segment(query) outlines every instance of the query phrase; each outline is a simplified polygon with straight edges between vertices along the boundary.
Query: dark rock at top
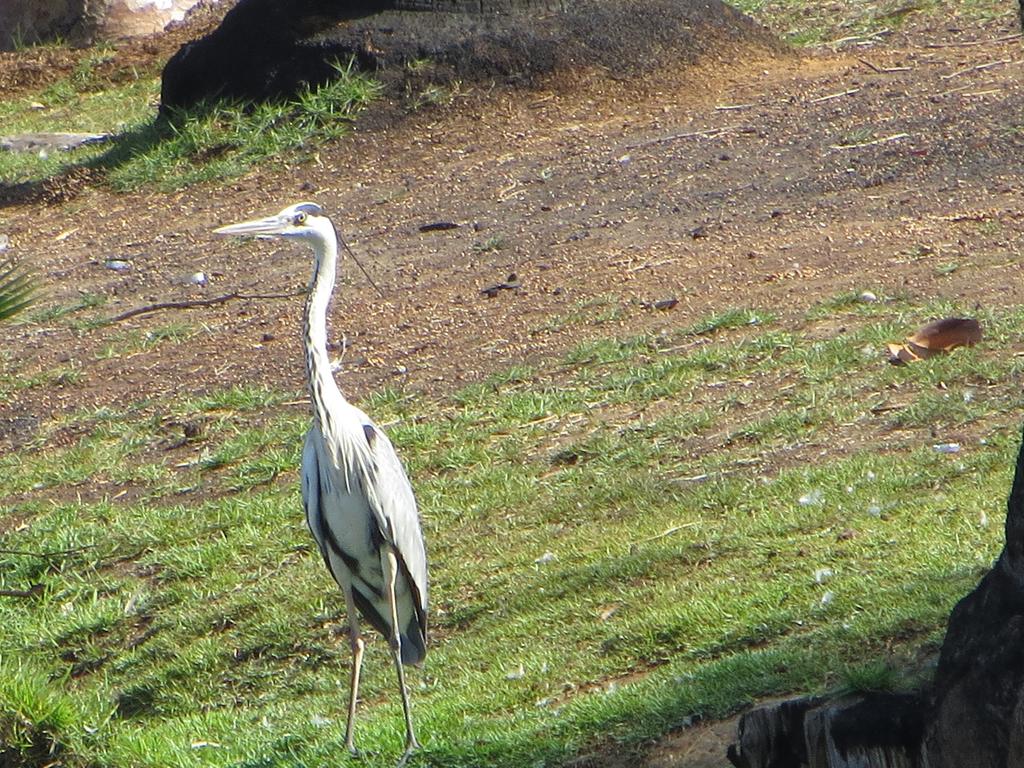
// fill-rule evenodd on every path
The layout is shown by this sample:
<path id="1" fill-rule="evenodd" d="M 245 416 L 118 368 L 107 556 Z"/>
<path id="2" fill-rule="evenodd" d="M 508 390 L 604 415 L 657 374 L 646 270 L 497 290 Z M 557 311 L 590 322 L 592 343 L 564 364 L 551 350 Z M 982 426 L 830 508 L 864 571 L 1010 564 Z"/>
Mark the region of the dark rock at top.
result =
<path id="1" fill-rule="evenodd" d="M 220 25 L 206 37 L 187 43 L 174 54 L 165 67 L 162 75 L 161 110 L 196 106 L 206 101 L 218 99 L 256 100 L 284 96 L 294 92 L 304 83 L 323 83 L 330 79 L 332 71 L 323 50 L 300 42 L 319 30 L 344 20 L 373 14 L 393 5 L 385 0 L 350 0 L 346 3 L 327 0 L 242 0 L 224 16 Z"/>
<path id="2" fill-rule="evenodd" d="M 210 35 L 185 45 L 168 61 L 163 74 L 161 111 L 193 107 L 217 99 L 257 101 L 287 98 L 306 86 L 324 84 L 337 74 L 336 64 L 354 60 L 360 69 L 386 72 L 382 79 L 429 77 L 431 81 L 497 79 L 524 83 L 562 67 L 596 65 L 626 74 L 677 61 L 693 61 L 723 39 L 754 41 L 764 46 L 778 45 L 760 26 L 719 0 L 419 0 L 241 0 Z M 402 64 L 429 61 L 428 73 L 404 74 Z"/>

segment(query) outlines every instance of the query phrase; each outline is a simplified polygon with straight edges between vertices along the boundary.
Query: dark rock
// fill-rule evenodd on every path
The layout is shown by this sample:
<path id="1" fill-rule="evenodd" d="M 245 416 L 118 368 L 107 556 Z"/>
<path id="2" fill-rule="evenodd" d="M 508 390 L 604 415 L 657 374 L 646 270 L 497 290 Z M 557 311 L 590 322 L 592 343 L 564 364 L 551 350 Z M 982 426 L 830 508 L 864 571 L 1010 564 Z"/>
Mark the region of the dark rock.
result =
<path id="1" fill-rule="evenodd" d="M 175 109 L 196 107 L 216 98 L 252 101 L 287 98 L 305 86 L 321 85 L 337 75 L 337 65 L 353 60 L 362 71 L 386 71 L 385 83 L 403 85 L 397 92 L 422 90 L 424 84 L 486 79 L 525 82 L 563 67 L 595 65 L 626 73 L 672 62 L 693 61 L 720 40 L 755 40 L 766 46 L 778 45 L 760 26 L 719 0 L 469 0 L 282 0 L 241 0 L 210 35 L 184 45 L 168 62 L 163 73 L 161 109 L 165 115 Z"/>
<path id="2" fill-rule="evenodd" d="M 923 707 L 919 695 L 878 692 L 835 701 L 808 712 L 804 725 L 804 739 L 807 750 L 807 765 L 811 768 L 914 768 L 917 764 L 917 757 L 923 726 Z"/>
<path id="3" fill-rule="evenodd" d="M 759 707 L 745 714 L 739 721 L 737 742 L 729 747 L 727 757 L 736 768 L 800 768 L 807 763 L 807 752 L 803 734 L 804 719 L 808 711 L 819 705 L 823 700 L 818 697 L 806 697 L 776 703 Z"/>
<path id="4" fill-rule="evenodd" d="M 811 697 L 779 702 L 758 708 L 744 715 L 739 722 L 737 742 L 729 747 L 727 758 L 738 768 L 914 768 L 923 725 L 923 706 L 918 695 L 877 692 L 845 697 L 827 701 L 820 697 Z"/>
<path id="5" fill-rule="evenodd" d="M 424 233 L 453 230 L 460 227 L 460 225 L 454 222 L 446 221 L 439 221 L 419 226 L 419 232 Z"/>
<path id="6" fill-rule="evenodd" d="M 505 290 L 517 291 L 522 287 L 519 281 L 516 273 L 511 273 L 504 282 L 481 289 L 480 293 L 490 298 L 496 297 L 500 291 Z"/>
<path id="7" fill-rule="evenodd" d="M 1024 449 L 1022 445 L 1008 502 L 1005 529 L 1005 546 L 995 565 L 971 594 L 961 600 L 953 610 L 941 651 L 932 696 L 932 717 L 925 735 L 923 751 L 929 768 L 948 768 L 967 765 L 976 768 L 1024 766 L 1024 610 Z"/>
<path id="8" fill-rule="evenodd" d="M 165 66 L 162 77 L 161 110 L 197 106 L 206 101 L 218 99 L 256 100 L 282 97 L 296 92 L 301 86 L 328 82 L 334 72 L 330 63 L 330 52 L 315 45 L 301 42 L 318 30 L 341 21 L 377 12 L 391 5 L 383 0 L 351 0 L 345 3 L 328 0 L 242 0 L 224 16 L 221 24 L 206 37 L 187 43 L 174 54 Z"/>
<path id="9" fill-rule="evenodd" d="M 667 311 L 672 309 L 680 303 L 676 297 L 671 297 L 649 302 L 641 302 L 641 306 L 648 309 L 652 309 L 662 311 Z"/>

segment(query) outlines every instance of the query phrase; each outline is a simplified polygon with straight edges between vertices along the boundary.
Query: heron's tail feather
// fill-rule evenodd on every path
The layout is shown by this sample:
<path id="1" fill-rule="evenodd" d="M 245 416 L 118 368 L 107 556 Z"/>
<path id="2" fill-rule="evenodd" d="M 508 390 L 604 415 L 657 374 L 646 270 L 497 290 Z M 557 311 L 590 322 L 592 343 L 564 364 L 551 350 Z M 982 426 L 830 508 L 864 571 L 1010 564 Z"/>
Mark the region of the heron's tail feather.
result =
<path id="1" fill-rule="evenodd" d="M 400 635 L 402 663 L 408 665 L 416 665 L 422 662 L 426 654 L 426 642 L 423 629 L 418 615 L 414 610 Z M 386 606 L 382 604 L 377 604 L 356 586 L 353 590 L 353 597 L 357 608 L 363 617 L 379 632 L 387 639 L 391 636 L 390 622 L 384 618 L 387 612 Z"/>
<path id="2" fill-rule="evenodd" d="M 423 662 L 426 654 L 426 642 L 417 618 L 413 616 L 408 623 L 406 628 L 401 635 L 401 660 L 404 665 L 418 665 Z"/>

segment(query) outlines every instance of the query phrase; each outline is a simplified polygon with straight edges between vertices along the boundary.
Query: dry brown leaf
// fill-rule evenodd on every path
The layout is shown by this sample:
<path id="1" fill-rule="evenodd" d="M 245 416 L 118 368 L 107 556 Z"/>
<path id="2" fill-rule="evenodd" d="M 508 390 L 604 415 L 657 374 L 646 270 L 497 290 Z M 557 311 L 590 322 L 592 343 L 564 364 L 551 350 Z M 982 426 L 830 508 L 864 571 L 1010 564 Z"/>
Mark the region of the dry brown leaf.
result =
<path id="1" fill-rule="evenodd" d="M 908 342 L 915 345 L 931 351 L 948 351 L 960 346 L 971 346 L 979 342 L 982 337 L 981 327 L 977 320 L 970 318 L 944 318 L 925 325 L 916 333 L 908 338 Z"/>
<path id="2" fill-rule="evenodd" d="M 898 365 L 911 363 L 941 353 L 945 353 L 962 346 L 972 346 L 982 339 L 982 329 L 977 320 L 970 318 L 944 318 L 927 324 L 907 339 L 905 343 L 891 343 L 887 345 L 890 357 L 888 362 Z"/>

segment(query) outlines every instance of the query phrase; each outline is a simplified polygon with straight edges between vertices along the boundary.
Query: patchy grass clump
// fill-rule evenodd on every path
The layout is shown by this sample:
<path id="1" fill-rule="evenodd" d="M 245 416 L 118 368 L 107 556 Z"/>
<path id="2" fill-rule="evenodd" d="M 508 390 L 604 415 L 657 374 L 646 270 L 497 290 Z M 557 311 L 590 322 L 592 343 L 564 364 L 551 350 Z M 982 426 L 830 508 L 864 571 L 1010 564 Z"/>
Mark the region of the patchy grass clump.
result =
<path id="1" fill-rule="evenodd" d="M 280 103 L 251 105 L 233 104 L 211 105 L 164 120 L 155 116 L 160 80 L 152 75 L 123 84 L 102 86 L 89 76 L 89 59 L 85 59 L 75 74 L 48 87 L 43 93 L 0 102 L 0 119 L 8 133 L 51 130 L 58 120 L 63 130 L 114 134 L 109 142 L 86 146 L 68 153 L 0 153 L 0 177 L 12 182 L 37 182 L 81 167 L 98 168 L 112 188 L 125 192 L 149 185 L 165 191 L 204 181 L 225 179 L 241 175 L 259 163 L 306 156 L 301 153 L 346 133 L 355 115 L 380 92 L 379 83 L 347 66 L 338 65 L 338 77 L 329 84 L 303 92 L 293 100 Z"/>
<path id="2" fill-rule="evenodd" d="M 837 45 L 845 43 L 857 43 L 875 39 L 905 25 L 919 15 L 933 13 L 940 10 L 952 13 L 967 23 L 992 20 L 1015 12 L 1012 7 L 997 0 L 955 0 L 951 3 L 927 0 L 910 4 L 896 0 L 840 0 L 828 4 L 807 0 L 732 0 L 732 5 L 754 16 L 792 44 L 799 45 Z"/>

